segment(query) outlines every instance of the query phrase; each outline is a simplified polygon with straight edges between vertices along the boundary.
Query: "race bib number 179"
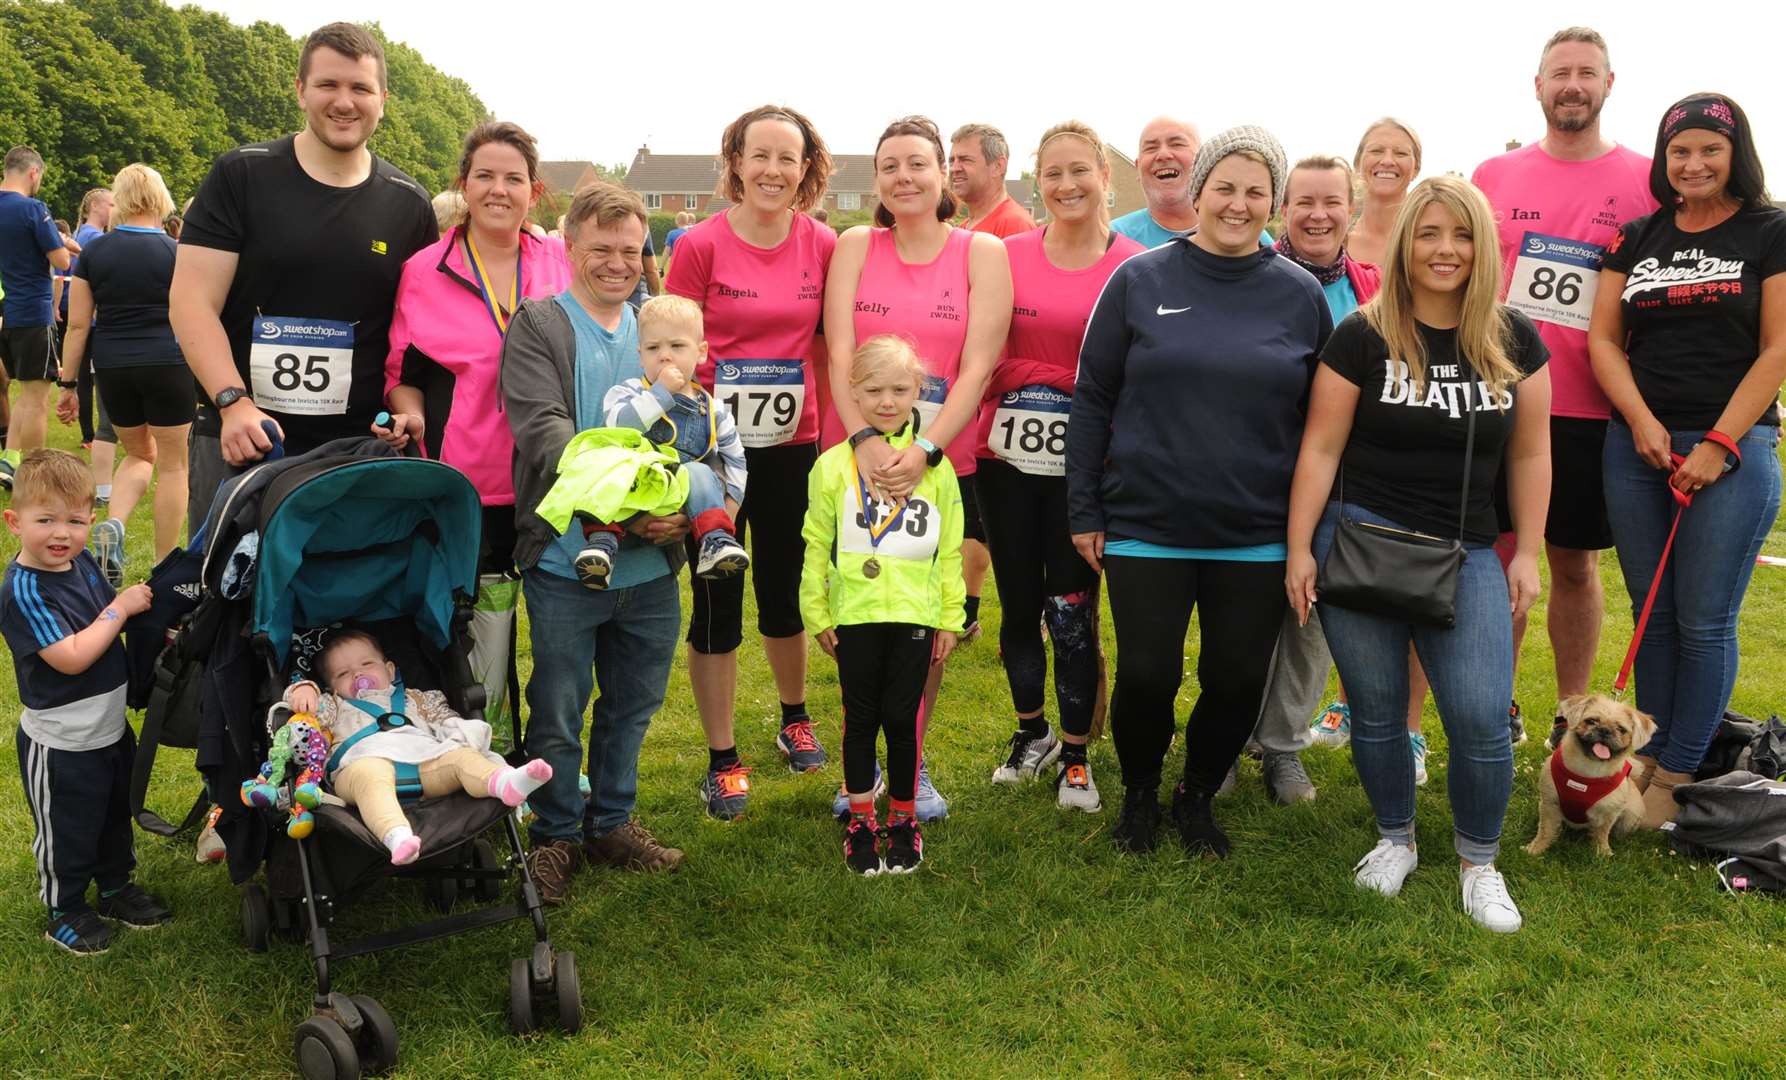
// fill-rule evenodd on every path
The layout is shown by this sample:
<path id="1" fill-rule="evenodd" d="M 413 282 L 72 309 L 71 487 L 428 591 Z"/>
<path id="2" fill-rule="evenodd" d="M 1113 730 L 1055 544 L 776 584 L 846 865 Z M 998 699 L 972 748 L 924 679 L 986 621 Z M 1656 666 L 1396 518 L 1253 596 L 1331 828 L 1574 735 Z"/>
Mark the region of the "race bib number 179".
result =
<path id="1" fill-rule="evenodd" d="M 250 351 L 251 388 L 256 404 L 264 410 L 293 415 L 344 415 L 351 390 L 354 335 L 353 324 L 332 320 L 256 315 Z"/>
<path id="2" fill-rule="evenodd" d="M 1537 321 L 1583 331 L 1588 329 L 1604 253 L 1602 246 L 1527 231 L 1517 252 L 1506 299 L 1506 305 Z"/>
<path id="3" fill-rule="evenodd" d="M 714 396 L 725 404 L 732 414 L 742 443 L 746 448 L 762 448 L 786 443 L 793 437 L 800 421 L 805 401 L 804 368 L 799 360 L 723 360 L 716 365 Z"/>

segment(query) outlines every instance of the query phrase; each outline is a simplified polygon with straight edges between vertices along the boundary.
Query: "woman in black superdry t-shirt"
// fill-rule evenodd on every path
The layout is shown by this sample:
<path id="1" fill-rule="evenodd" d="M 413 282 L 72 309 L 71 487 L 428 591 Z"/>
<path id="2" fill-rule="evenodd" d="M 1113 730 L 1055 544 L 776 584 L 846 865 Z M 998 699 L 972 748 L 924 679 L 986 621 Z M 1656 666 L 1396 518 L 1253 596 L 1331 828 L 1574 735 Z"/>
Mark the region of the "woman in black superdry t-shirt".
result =
<path id="1" fill-rule="evenodd" d="M 1590 329 L 1590 356 L 1596 377 L 1616 409 L 1604 447 L 1604 484 L 1621 569 L 1636 614 L 1650 590 L 1676 510 L 1670 486 L 1690 496 L 1635 664 L 1637 707 L 1655 716 L 1656 732 L 1643 752 L 1646 826 L 1657 827 L 1675 816 L 1674 786 L 1693 779 L 1731 696 L 1738 664 L 1737 618 L 1758 552 L 1780 509 L 1777 396 L 1786 373 L 1786 214 L 1769 204 L 1762 169 L 1744 112 L 1725 96 L 1704 93 L 1681 100 L 1668 110 L 1659 126 L 1649 186 L 1663 209 L 1624 225 L 1605 257 Z"/>
<path id="2" fill-rule="evenodd" d="M 1442 629 L 1324 604 L 1320 621 L 1351 703 L 1353 760 L 1377 819 L 1379 842 L 1355 867 L 1355 884 L 1393 897 L 1415 865 L 1413 759 L 1405 725 L 1410 640 L 1428 676 L 1451 749 L 1449 788 L 1463 905 L 1477 924 L 1502 933 L 1519 929 L 1521 917 L 1494 865 L 1512 782 L 1513 760 L 1506 717 L 1513 682 L 1512 618 L 1526 611 L 1540 590 L 1537 563 L 1549 494 L 1549 354 L 1530 321 L 1495 300 L 1501 276 L 1492 210 L 1482 194 L 1463 180 L 1445 175 L 1424 181 L 1408 196 L 1393 226 L 1381 293 L 1337 326 L 1318 367 L 1290 499 L 1286 575 L 1290 602 L 1305 620 L 1316 595 L 1317 560 L 1326 558 L 1339 517 L 1444 537 L 1461 536 L 1467 556 L 1459 576 L 1454 627 Z M 1495 550 L 1494 477 L 1506 468 L 1518 551 L 1504 572 Z M 1476 431 L 1465 485 L 1465 448 L 1472 412 Z"/>

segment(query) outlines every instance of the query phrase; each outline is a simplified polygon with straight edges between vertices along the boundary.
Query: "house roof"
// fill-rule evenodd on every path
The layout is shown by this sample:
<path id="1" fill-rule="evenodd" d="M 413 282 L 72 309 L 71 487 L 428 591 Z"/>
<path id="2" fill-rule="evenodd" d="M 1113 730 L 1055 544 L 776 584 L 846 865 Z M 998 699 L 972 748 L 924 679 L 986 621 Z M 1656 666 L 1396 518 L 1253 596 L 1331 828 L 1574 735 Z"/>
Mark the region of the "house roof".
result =
<path id="1" fill-rule="evenodd" d="M 1006 180 L 1005 187 L 1010 197 L 1027 210 L 1032 209 L 1035 199 L 1034 184 L 1032 180 L 1026 179 Z"/>
<path id="2" fill-rule="evenodd" d="M 711 193 L 720 179 L 720 164 L 717 156 L 704 154 L 657 154 L 642 146 L 630 165 L 625 182 L 627 188 L 644 193 Z M 833 154 L 834 172 L 828 187 L 831 192 L 870 194 L 876 190 L 872 155 Z"/>
<path id="3" fill-rule="evenodd" d="M 572 192 L 586 172 L 594 168 L 593 163 L 588 161 L 565 160 L 563 161 L 542 161 L 539 165 L 540 175 L 549 191 L 562 192 Z"/>
<path id="4" fill-rule="evenodd" d="M 834 172 L 828 188 L 831 192 L 870 194 L 876 191 L 873 155 L 851 154 L 833 154 Z"/>

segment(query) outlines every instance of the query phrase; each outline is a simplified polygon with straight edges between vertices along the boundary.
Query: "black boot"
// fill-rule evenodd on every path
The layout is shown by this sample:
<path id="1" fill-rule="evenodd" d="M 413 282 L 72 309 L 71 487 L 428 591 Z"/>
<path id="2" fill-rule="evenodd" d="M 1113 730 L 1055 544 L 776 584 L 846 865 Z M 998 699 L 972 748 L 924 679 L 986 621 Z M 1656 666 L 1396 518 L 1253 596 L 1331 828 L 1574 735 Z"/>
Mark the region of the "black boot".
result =
<path id="1" fill-rule="evenodd" d="M 1213 794 L 1192 792 L 1181 782 L 1174 790 L 1171 807 L 1172 818 L 1179 832 L 1180 840 L 1187 852 L 1193 854 L 1212 854 L 1226 859 L 1231 847 L 1230 840 L 1215 822 L 1212 815 Z"/>
<path id="2" fill-rule="evenodd" d="M 1143 854 L 1154 850 L 1156 835 L 1161 819 L 1156 786 L 1131 786 L 1126 788 L 1123 804 L 1112 832 L 1112 841 L 1120 852 Z"/>

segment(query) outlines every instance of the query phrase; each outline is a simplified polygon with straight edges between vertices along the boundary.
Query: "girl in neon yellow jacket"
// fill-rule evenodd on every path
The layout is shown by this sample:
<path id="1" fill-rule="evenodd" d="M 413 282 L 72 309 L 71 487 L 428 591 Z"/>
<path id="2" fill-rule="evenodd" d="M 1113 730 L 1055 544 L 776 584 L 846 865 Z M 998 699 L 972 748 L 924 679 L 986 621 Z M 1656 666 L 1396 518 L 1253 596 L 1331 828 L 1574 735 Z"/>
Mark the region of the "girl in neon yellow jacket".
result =
<path id="1" fill-rule="evenodd" d="M 850 813 L 843 844 L 846 864 L 858 874 L 908 873 L 922 861 L 922 839 L 913 806 L 924 728 L 919 704 L 929 668 L 947 657 L 962 630 L 964 591 L 960 553 L 963 530 L 961 493 L 951 464 L 920 436 L 915 405 L 925 368 L 909 344 L 900 338 L 882 334 L 860 345 L 853 360 L 850 392 L 871 426 L 821 455 L 810 473 L 800 600 L 805 628 L 838 664 L 843 703 L 843 762 Z M 870 481 L 857 472 L 854 448 L 870 438 L 885 438 L 898 448 L 917 443 L 931 454 L 930 466 L 907 498 L 889 503 L 876 501 Z M 876 735 L 884 731 L 887 744 L 888 828 L 877 829 L 873 802 Z"/>

